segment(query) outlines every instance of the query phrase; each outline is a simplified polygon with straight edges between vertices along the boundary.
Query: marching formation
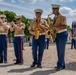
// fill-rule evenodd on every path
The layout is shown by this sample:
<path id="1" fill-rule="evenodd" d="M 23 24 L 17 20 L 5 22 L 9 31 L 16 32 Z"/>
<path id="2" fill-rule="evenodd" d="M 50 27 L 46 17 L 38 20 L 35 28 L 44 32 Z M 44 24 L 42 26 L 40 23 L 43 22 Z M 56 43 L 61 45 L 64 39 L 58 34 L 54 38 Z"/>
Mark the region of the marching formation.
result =
<path id="1" fill-rule="evenodd" d="M 60 5 L 56 4 L 52 4 L 51 7 L 52 5 L 52 14 L 50 15 L 54 14 L 54 18 L 51 22 L 50 16 L 49 14 L 48 19 L 49 17 L 48 22 L 45 20 L 41 18 L 43 11 L 42 9 L 36 9 L 34 10 L 35 14 L 35 18 L 36 17 L 31 23 L 28 29 L 30 34 L 32 34 L 33 38 L 32 36 L 32 51 L 33 61 L 30 67 L 35 67 L 42 68 L 42 59 L 45 47 L 46 48 L 48 49 L 49 48 L 48 44 L 49 46 L 49 40 L 50 38 L 51 42 L 56 42 L 57 54 L 58 58 L 57 65 L 55 68 L 57 72 L 58 71 L 65 69 L 65 48 L 68 35 L 67 29 L 66 26 L 67 28 L 66 24 L 67 25 L 66 21 L 66 17 L 59 12 Z M 16 59 L 16 62 L 13 64 L 23 64 L 23 50 L 22 52 L 23 45 L 23 41 L 24 33 L 25 25 L 26 24 L 22 23 L 21 18 L 21 16 L 16 16 L 16 23 L 15 23 L 12 21 L 9 26 L 7 22 L 5 22 L 5 20 L 6 16 L 4 15 L 0 15 L 0 63 L 7 63 L 7 35 L 9 28 L 11 32 L 14 31 L 14 41 L 13 39 L 14 46 L 14 51 Z M 48 40 L 47 42 L 45 41 Z M 46 46 L 47 44 L 47 48 Z"/>

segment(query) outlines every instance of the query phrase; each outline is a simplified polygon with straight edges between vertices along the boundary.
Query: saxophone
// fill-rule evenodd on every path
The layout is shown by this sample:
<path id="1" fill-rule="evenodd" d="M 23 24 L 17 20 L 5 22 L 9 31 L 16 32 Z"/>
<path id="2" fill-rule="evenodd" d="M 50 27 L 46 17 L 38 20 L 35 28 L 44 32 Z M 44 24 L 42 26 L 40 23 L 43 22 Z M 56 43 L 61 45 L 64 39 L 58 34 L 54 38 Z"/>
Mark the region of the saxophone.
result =
<path id="1" fill-rule="evenodd" d="M 48 22 L 49 28 L 46 32 L 46 36 L 49 36 L 50 37 L 50 41 L 53 43 L 55 40 L 54 28 L 53 30 L 52 28 L 51 30 L 50 25 L 52 25 L 52 21 L 50 20 L 50 16 L 53 14 L 49 14 L 48 17 L 47 24 Z"/>
<path id="2" fill-rule="evenodd" d="M 41 28 L 39 27 L 40 23 L 40 20 L 38 20 L 37 23 L 35 33 L 35 39 L 38 39 L 41 34 Z"/>

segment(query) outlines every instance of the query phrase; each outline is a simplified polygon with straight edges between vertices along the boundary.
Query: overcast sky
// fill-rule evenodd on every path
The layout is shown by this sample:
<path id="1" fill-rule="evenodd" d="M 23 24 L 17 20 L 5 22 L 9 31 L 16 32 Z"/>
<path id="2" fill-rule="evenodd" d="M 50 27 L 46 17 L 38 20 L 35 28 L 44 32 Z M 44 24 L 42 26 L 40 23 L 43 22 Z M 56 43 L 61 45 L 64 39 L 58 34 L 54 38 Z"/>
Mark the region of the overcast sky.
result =
<path id="1" fill-rule="evenodd" d="M 75 21 L 76 19 L 76 0 L 0 0 L 0 10 L 2 11 L 7 10 L 15 12 L 17 15 L 23 15 L 28 18 L 32 18 L 33 20 L 34 16 L 35 18 L 34 11 L 36 8 L 40 8 L 44 11 L 42 15 L 42 18 L 47 18 L 47 15 L 51 13 L 52 13 L 51 6 L 51 4 L 60 4 L 61 5 L 60 10 L 60 12 L 66 16 L 67 20 L 67 24 L 71 26 L 72 21 Z"/>

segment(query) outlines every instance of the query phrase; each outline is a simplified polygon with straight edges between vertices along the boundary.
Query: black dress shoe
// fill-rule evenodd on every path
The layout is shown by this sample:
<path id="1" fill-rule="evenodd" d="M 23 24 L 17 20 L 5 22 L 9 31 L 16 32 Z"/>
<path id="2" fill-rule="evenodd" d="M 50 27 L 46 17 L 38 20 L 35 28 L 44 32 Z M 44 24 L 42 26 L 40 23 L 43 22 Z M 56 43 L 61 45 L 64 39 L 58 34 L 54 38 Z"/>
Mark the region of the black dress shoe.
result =
<path id="1" fill-rule="evenodd" d="M 6 61 L 4 61 L 4 63 L 9 63 Z"/>
<path id="2" fill-rule="evenodd" d="M 23 62 L 21 62 L 17 64 L 22 65 L 23 65 Z"/>
<path id="3" fill-rule="evenodd" d="M 15 64 L 19 64 L 19 62 L 15 62 L 14 64 L 17 65 Z"/>
<path id="4" fill-rule="evenodd" d="M 29 67 L 35 67 L 36 65 L 37 64 L 33 64 Z"/>
<path id="5" fill-rule="evenodd" d="M 56 66 L 55 69 L 60 68 Z M 65 69 L 65 66 L 62 68 Z"/>
<path id="6" fill-rule="evenodd" d="M 56 68 L 56 71 L 59 71 L 64 69 L 66 68 Z"/>
<path id="7" fill-rule="evenodd" d="M 0 61 L 0 63 L 3 63 L 3 61 Z"/>
<path id="8" fill-rule="evenodd" d="M 37 65 L 37 68 L 42 68 L 42 66 L 41 65 Z"/>
<path id="9" fill-rule="evenodd" d="M 57 67 L 56 65 L 55 69 L 59 68 Z"/>

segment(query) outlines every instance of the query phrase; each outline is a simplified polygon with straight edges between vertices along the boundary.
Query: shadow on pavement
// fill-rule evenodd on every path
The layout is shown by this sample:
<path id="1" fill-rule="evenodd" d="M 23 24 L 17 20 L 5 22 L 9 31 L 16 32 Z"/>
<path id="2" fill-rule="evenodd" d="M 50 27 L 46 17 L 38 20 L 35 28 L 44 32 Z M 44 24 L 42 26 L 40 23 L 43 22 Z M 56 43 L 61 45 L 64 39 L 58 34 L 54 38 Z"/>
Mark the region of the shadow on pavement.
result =
<path id="1" fill-rule="evenodd" d="M 56 72 L 54 68 L 53 70 L 49 70 L 39 71 L 34 72 L 31 74 L 29 75 L 49 75 L 57 72 L 57 70 Z"/>
<path id="2" fill-rule="evenodd" d="M 32 71 L 32 70 L 37 68 L 33 68 L 27 67 L 29 68 L 24 68 L 16 69 L 12 69 L 9 71 L 7 72 L 11 73 L 15 73 L 13 72 L 19 73 L 27 71 Z"/>
<path id="3" fill-rule="evenodd" d="M 66 70 L 76 71 L 76 62 L 69 62 L 71 63 L 67 63 L 66 66 Z"/>
<path id="4" fill-rule="evenodd" d="M 9 71 L 7 72 L 10 73 L 15 73 L 13 72 L 17 73 L 20 73 L 28 71 L 31 71 L 38 68 L 32 68 L 28 67 L 28 68 L 16 69 L 12 69 Z M 51 70 L 47 70 L 41 71 L 37 71 L 29 75 L 48 75 L 52 73 L 56 73 L 55 69 Z"/>

